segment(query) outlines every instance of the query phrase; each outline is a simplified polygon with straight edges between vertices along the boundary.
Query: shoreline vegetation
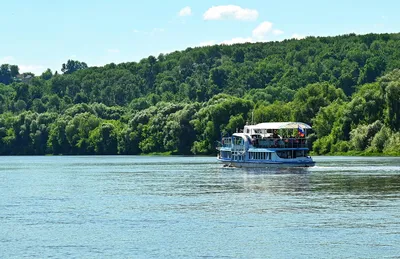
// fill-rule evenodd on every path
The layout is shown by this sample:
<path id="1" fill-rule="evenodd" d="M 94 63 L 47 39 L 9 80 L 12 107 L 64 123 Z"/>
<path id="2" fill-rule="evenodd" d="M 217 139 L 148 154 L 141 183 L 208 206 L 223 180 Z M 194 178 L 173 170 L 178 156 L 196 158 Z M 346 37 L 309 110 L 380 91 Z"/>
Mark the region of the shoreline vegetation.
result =
<path id="1" fill-rule="evenodd" d="M 387 154 L 381 153 L 371 153 L 360 151 L 352 151 L 348 152 L 339 152 L 335 153 L 317 154 L 313 152 L 309 152 L 311 156 L 318 156 L 322 157 L 327 156 L 335 156 L 358 157 L 400 157 L 400 152 Z M 201 154 L 197 155 L 193 154 L 172 154 L 171 152 L 167 152 L 159 153 L 155 152 L 153 153 L 149 153 L 133 154 L 139 156 L 146 156 L 150 157 L 154 156 L 169 157 L 167 156 L 190 157 L 214 157 L 216 154 Z M 15 154 L 11 155 L 0 155 L 1 156 L 87 156 L 101 156 L 105 154 L 88 154 L 84 155 L 78 154 L 30 154 L 19 155 Z M 130 154 L 108 154 L 107 156 L 119 156 L 128 155 Z"/>
<path id="2" fill-rule="evenodd" d="M 247 123 L 298 121 L 312 125 L 313 130 L 307 138 L 313 155 L 400 156 L 400 33 L 390 34 L 343 35 L 332 37 L 310 37 L 300 40 L 293 39 L 280 42 L 250 43 L 189 48 L 185 50 L 144 58 L 139 62 L 113 63 L 100 67 L 89 67 L 85 62 L 69 60 L 61 66 L 61 72 L 47 70 L 42 74 L 20 73 L 17 65 L 0 64 L 0 155 L 138 155 L 142 154 L 165 155 L 214 155 L 216 141 L 235 132 Z"/>

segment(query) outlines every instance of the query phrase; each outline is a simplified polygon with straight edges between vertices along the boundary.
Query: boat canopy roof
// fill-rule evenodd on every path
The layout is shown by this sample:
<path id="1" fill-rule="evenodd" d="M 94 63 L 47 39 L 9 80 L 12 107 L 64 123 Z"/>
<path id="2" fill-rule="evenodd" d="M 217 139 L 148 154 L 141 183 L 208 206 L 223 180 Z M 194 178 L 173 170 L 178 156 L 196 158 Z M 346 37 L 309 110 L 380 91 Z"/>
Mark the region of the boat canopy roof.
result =
<path id="1" fill-rule="evenodd" d="M 247 125 L 246 124 L 245 129 L 298 129 L 298 127 L 302 128 L 303 129 L 311 129 L 311 126 L 307 124 L 300 122 L 271 122 L 267 123 L 262 123 L 254 125 Z"/>

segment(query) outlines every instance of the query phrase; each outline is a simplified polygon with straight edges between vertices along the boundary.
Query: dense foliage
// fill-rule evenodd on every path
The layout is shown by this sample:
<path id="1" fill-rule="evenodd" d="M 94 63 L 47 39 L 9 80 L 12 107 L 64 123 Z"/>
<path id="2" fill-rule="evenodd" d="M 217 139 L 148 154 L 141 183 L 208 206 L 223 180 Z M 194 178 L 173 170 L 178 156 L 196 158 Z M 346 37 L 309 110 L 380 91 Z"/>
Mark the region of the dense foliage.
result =
<path id="1" fill-rule="evenodd" d="M 309 136 L 315 153 L 320 154 L 351 152 L 358 154 L 364 153 L 399 154 L 400 146 L 400 52 L 400 34 L 379 34 L 357 35 L 351 34 L 337 37 L 309 37 L 303 40 L 287 40 L 279 42 L 237 44 L 232 46 L 218 45 L 188 49 L 154 57 L 150 56 L 138 62 L 115 64 L 111 63 L 103 67 L 88 67 L 86 63 L 72 60 L 62 65 L 62 74 L 54 73 L 49 69 L 39 76 L 28 73 L 20 74 L 18 66 L 6 64 L 0 66 L 0 155 L 45 154 L 138 154 L 142 153 L 211 154 L 215 151 L 215 142 L 223 135 L 231 134 L 247 122 L 278 121 L 300 121 L 314 125 L 314 133 Z"/>

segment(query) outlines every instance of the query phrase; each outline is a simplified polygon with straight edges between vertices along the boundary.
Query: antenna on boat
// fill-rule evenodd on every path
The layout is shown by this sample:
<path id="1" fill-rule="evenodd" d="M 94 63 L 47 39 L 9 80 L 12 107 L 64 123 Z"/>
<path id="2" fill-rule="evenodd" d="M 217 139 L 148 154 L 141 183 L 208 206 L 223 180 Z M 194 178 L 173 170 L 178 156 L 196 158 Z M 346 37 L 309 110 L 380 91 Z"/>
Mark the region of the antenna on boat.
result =
<path id="1" fill-rule="evenodd" d="M 254 110 L 253 108 L 252 115 L 252 119 L 251 124 L 254 125 Z"/>

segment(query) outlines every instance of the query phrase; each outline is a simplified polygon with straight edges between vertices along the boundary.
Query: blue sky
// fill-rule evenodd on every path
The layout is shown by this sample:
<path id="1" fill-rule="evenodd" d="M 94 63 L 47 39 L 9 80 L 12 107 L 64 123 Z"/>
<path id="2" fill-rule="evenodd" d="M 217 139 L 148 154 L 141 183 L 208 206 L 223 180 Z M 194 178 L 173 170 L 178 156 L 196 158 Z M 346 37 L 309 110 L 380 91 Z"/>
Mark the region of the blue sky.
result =
<path id="1" fill-rule="evenodd" d="M 400 1 L 343 0 L 329 1 L 306 0 L 300 1 L 282 0 L 278 1 L 260 0 L 213 1 L 207 0 L 195 1 L 171 0 L 167 1 L 105 0 L 73 0 L 63 1 L 37 0 L 20 0 L 18 1 L 2 1 L 0 12 L 2 23 L 0 27 L 0 64 L 6 63 L 19 65 L 21 72 L 31 71 L 38 75 L 48 68 L 60 71 L 62 63 L 70 59 L 86 62 L 90 66 L 101 66 L 112 62 L 116 63 L 136 61 L 149 56 L 199 46 L 224 43 L 272 41 L 309 36 L 324 36 L 345 34 L 353 32 L 358 34 L 392 32 L 400 32 Z"/>

